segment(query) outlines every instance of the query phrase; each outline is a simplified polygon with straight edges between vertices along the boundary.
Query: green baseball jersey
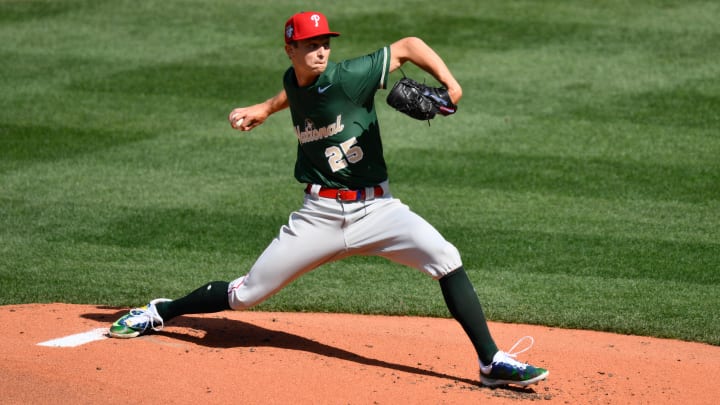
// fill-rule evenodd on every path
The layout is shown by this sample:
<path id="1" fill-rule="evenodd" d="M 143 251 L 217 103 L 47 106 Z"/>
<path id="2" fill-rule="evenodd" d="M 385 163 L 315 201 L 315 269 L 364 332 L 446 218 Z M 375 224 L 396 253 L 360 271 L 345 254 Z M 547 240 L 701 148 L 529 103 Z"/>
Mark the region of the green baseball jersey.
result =
<path id="1" fill-rule="evenodd" d="M 379 126 L 374 101 L 376 90 L 386 88 L 390 59 L 390 47 L 384 47 L 371 54 L 337 63 L 329 62 L 325 70 L 312 85 L 299 88 L 293 67 L 287 70 L 284 76 L 284 86 L 288 99 L 293 124 L 298 143 L 295 177 L 299 182 L 317 184 L 328 187 L 354 189 L 377 185 L 387 179 L 387 169 L 384 159 Z"/>

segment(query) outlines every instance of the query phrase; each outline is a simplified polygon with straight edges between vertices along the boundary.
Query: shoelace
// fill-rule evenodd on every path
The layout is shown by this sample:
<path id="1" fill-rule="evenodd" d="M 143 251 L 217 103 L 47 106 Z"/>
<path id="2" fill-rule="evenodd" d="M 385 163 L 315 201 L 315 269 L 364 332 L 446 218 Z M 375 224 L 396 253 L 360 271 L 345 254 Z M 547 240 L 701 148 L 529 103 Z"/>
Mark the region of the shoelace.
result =
<path id="1" fill-rule="evenodd" d="M 153 307 L 153 311 L 150 310 L 150 306 L 149 306 L 147 311 L 150 315 L 150 324 L 151 328 L 155 331 L 159 331 L 163 329 L 164 327 L 164 322 L 162 318 L 158 315 L 156 310 L 154 310 L 154 304 Z M 160 326 L 158 327 L 155 326 L 155 320 L 156 318 L 160 320 Z"/>
<path id="2" fill-rule="evenodd" d="M 157 331 L 161 331 L 164 327 L 164 321 L 158 316 L 156 317 L 154 313 L 152 313 L 156 311 L 151 311 L 150 306 L 144 309 L 142 308 L 136 308 L 131 310 L 131 314 L 136 317 L 147 317 L 147 322 L 152 330 Z M 156 327 L 156 318 L 160 320 L 160 325 Z"/>
<path id="3" fill-rule="evenodd" d="M 517 341 L 507 352 L 503 352 L 502 358 L 499 361 L 510 364 L 521 369 L 525 369 L 528 363 L 522 363 L 517 360 L 517 355 L 524 352 L 528 350 L 533 346 L 534 342 L 534 338 L 531 336 L 524 336 Z M 521 350 L 517 351 L 513 351 L 525 340 L 530 340 L 529 345 Z"/>
<path id="4" fill-rule="evenodd" d="M 524 336 L 517 341 L 506 353 L 511 357 L 515 357 L 519 354 L 524 352 L 530 349 L 534 344 L 534 338 L 531 336 Z M 515 352 L 512 351 L 522 342 L 527 339 L 531 340 L 530 341 L 529 345 L 525 348 L 519 351 Z"/>

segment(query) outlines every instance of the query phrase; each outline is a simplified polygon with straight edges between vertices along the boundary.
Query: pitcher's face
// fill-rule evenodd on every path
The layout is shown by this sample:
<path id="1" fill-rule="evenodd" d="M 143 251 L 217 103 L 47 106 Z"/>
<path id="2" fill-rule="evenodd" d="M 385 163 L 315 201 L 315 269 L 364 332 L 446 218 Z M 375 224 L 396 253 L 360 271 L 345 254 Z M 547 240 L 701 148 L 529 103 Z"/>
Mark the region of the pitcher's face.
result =
<path id="1" fill-rule="evenodd" d="M 299 84 L 302 86 L 312 83 L 317 77 L 325 71 L 329 58 L 331 50 L 330 45 L 330 36 L 323 36 L 297 41 L 292 44 L 287 44 L 285 47 L 286 53 L 291 60 L 297 76 Z"/>

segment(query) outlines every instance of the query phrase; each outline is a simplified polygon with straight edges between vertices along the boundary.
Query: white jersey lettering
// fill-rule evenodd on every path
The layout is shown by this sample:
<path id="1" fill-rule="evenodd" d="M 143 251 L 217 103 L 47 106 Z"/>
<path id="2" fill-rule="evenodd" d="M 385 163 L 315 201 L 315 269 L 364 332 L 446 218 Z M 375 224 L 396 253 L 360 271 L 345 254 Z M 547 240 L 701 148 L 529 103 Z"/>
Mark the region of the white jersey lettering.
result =
<path id="1" fill-rule="evenodd" d="M 319 140 L 332 136 L 341 132 L 344 130 L 344 126 L 342 122 L 342 115 L 338 115 L 335 122 L 320 128 L 315 128 L 314 123 L 310 120 L 306 120 L 305 127 L 302 131 L 299 125 L 294 128 L 297 137 L 300 143 L 302 144 Z"/>

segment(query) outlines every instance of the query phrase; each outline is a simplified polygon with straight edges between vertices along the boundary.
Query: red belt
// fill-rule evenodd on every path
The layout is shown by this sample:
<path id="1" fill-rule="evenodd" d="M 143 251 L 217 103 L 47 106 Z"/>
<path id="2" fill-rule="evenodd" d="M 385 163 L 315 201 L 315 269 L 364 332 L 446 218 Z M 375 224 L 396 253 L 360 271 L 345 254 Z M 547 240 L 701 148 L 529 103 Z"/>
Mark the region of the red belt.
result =
<path id="1" fill-rule="evenodd" d="M 366 193 L 365 189 L 352 190 L 321 187 L 318 193 L 319 196 L 325 198 L 334 199 L 345 202 L 352 201 L 364 201 L 366 198 Z M 374 197 L 379 197 L 383 195 L 384 191 L 381 186 L 374 186 Z M 311 194 L 312 185 L 308 184 L 304 192 Z"/>

